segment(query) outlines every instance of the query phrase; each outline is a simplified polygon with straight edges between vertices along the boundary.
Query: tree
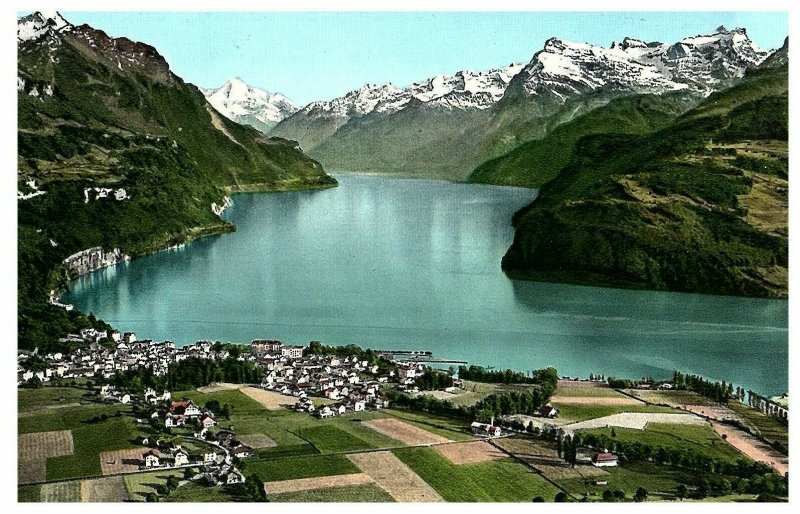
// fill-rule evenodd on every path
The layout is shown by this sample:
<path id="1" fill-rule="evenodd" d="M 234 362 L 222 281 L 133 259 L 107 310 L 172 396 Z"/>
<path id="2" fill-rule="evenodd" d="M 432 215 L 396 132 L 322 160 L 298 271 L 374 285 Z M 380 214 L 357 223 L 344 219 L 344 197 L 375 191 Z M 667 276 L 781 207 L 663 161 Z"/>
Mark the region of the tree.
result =
<path id="1" fill-rule="evenodd" d="M 174 490 L 178 488 L 179 484 L 179 480 L 177 476 L 172 475 L 167 478 L 166 485 L 167 489 L 172 490 Z"/>
<path id="2" fill-rule="evenodd" d="M 603 493 L 602 497 L 604 502 L 611 502 L 615 501 L 613 492 L 609 489 L 607 489 L 603 491 Z"/>
<path id="3" fill-rule="evenodd" d="M 686 485 L 682 484 L 680 484 L 676 489 L 676 497 L 680 500 L 686 498 L 688 494 L 688 490 Z"/>
<path id="4" fill-rule="evenodd" d="M 532 502 L 537 503 L 541 503 L 545 502 L 544 498 L 541 496 L 537 496 L 532 499 Z"/>
<path id="5" fill-rule="evenodd" d="M 246 482 L 246 486 L 248 487 L 252 501 L 257 502 L 267 502 L 267 496 L 263 481 L 261 479 L 257 474 L 253 474 L 248 476 Z"/>
<path id="6" fill-rule="evenodd" d="M 147 502 L 159 502 L 159 498 L 157 494 L 153 492 L 151 492 L 146 495 L 145 500 Z"/>
<path id="7" fill-rule="evenodd" d="M 565 492 L 561 491 L 556 494 L 554 498 L 554 502 L 559 503 L 567 502 L 568 498 Z"/>
<path id="8" fill-rule="evenodd" d="M 193 468 L 186 468 L 184 472 L 184 479 L 189 480 L 193 478 L 197 473 L 197 472 L 198 471 Z"/>
<path id="9" fill-rule="evenodd" d="M 612 427 L 611 432 L 611 437 L 616 438 L 617 436 L 617 435 L 616 431 L 614 427 Z"/>
<path id="10" fill-rule="evenodd" d="M 211 399 L 205 403 L 205 409 L 211 412 L 217 416 L 220 412 L 221 408 L 220 403 L 217 399 Z"/>
<path id="11" fill-rule="evenodd" d="M 647 490 L 642 487 L 639 487 L 636 491 L 634 497 L 634 501 L 638 502 L 642 502 L 645 501 L 648 496 L 648 494 Z"/>

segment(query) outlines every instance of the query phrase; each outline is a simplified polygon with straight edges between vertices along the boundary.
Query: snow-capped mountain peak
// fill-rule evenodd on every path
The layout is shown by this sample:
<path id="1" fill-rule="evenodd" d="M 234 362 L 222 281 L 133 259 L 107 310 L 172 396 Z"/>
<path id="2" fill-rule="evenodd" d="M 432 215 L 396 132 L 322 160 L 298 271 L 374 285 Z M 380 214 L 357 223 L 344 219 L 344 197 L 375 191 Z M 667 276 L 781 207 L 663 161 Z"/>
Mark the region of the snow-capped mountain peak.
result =
<path id="1" fill-rule="evenodd" d="M 512 64 L 506 67 L 477 72 L 462 70 L 451 76 L 440 74 L 399 89 L 391 83 L 382 85 L 367 84 L 342 96 L 329 101 L 320 101 L 309 104 L 301 111 L 308 114 L 312 113 L 344 117 L 367 114 L 373 112 L 386 114 L 398 111 L 408 106 L 414 101 L 430 106 L 436 106 L 448 109 L 486 109 L 500 99 L 513 76 L 523 69 L 524 64 Z"/>
<path id="2" fill-rule="evenodd" d="M 266 131 L 273 126 L 299 109 L 296 104 L 280 93 L 273 93 L 250 86 L 238 77 L 233 77 L 219 88 L 202 90 L 208 101 L 216 110 L 233 121 L 253 126 L 259 130 Z"/>
<path id="3" fill-rule="evenodd" d="M 64 19 L 57 11 L 38 11 L 18 20 L 17 27 L 18 43 L 37 40 L 50 31 L 60 31 L 72 26 L 69 22 Z"/>
<path id="4" fill-rule="evenodd" d="M 582 43 L 574 43 L 555 38 L 548 39 L 541 51 L 537 52 L 521 74 L 525 78 L 524 89 L 528 94 L 537 95 L 549 92 L 562 99 L 572 94 L 601 89 L 611 89 L 635 92 L 660 92 L 676 90 L 691 90 L 707 94 L 725 82 L 743 76 L 745 69 L 759 65 L 769 55 L 750 40 L 743 28 L 729 30 L 720 26 L 714 33 L 684 38 L 672 45 L 653 42 L 627 37 L 620 43 L 614 43 L 608 48 Z"/>

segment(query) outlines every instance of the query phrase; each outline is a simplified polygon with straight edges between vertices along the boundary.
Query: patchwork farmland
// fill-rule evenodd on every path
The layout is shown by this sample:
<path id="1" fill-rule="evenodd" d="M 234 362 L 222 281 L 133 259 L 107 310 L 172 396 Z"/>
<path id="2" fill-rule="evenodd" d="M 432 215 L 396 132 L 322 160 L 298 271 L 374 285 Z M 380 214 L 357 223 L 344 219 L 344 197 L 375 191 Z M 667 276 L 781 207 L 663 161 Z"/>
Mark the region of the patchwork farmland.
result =
<path id="1" fill-rule="evenodd" d="M 687 468 L 678 468 L 647 460 L 621 458 L 615 467 L 598 467 L 591 461 L 598 450 L 583 446 L 570 464 L 553 434 L 559 429 L 562 437 L 605 437 L 612 441 L 611 452 L 633 442 L 666 452 L 688 451 L 706 458 L 735 465 L 750 458 L 786 465 L 781 455 L 768 452 L 761 441 L 739 437 L 732 426 L 710 421 L 690 410 L 698 405 L 706 412 L 736 412 L 729 407 L 702 402 L 689 393 L 663 391 L 634 398 L 634 391 L 619 392 L 608 387 L 571 381 L 558 389 L 550 402 L 557 410 L 554 418 L 536 412 L 501 417 L 502 435 L 489 439 L 472 428 L 470 419 L 397 407 L 351 412 L 323 419 L 312 413 L 287 408 L 297 398 L 251 386 L 223 383 L 171 393 L 177 399 L 226 411 L 216 416 L 214 432 L 235 431 L 236 444 L 243 445 L 253 454 L 240 461 L 246 478 L 264 483 L 262 493 L 269 501 L 462 502 L 528 502 L 532 500 L 603 500 L 605 490 L 631 500 L 640 488 L 646 488 L 653 500 L 675 500 L 682 486 L 695 492 L 706 474 Z M 137 501 L 253 501 L 253 492 L 242 484 L 223 484 L 212 488 L 190 478 L 200 476 L 203 467 L 144 469 L 142 440 L 152 436 L 178 444 L 198 458 L 213 447 L 196 439 L 197 426 L 154 429 L 153 423 L 136 417 L 139 410 L 126 406 L 68 402 L 56 408 L 27 409 L 20 420 L 19 457 L 19 501 L 100 502 Z M 449 393 L 469 405 L 468 396 L 487 398 L 489 394 L 525 392 L 525 384 L 474 386 L 475 391 Z M 65 394 L 33 392 L 46 400 L 79 396 L 66 388 Z M 741 492 L 737 499 L 754 499 L 755 495 Z M 780 429 L 750 416 L 778 434 Z M 736 484 L 737 477 L 723 474 L 724 479 Z M 332 405 L 326 398 L 318 405 Z"/>

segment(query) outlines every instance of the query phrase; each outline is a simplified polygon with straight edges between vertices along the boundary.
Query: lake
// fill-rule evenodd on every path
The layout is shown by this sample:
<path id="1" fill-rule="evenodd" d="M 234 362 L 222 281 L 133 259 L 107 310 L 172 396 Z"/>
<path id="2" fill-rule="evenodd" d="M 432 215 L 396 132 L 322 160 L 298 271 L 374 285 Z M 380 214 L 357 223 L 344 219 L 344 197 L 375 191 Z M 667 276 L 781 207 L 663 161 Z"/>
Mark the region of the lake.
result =
<path id="1" fill-rule="evenodd" d="M 180 345 L 203 339 L 243 342 L 262 337 L 300 344 L 316 339 L 326 344 L 355 344 L 370 348 L 431 350 L 436 358 L 464 360 L 474 364 L 525 371 L 552 365 L 563 375 L 587 377 L 590 372 L 622 377 L 670 377 L 674 369 L 700 374 L 714 380 L 727 380 L 765 394 L 781 394 L 788 389 L 788 310 L 786 301 L 647 291 L 624 290 L 509 280 L 500 269 L 500 260 L 513 239 L 512 214 L 535 198 L 535 190 L 343 174 L 338 188 L 312 191 L 236 195 L 225 217 L 237 225 L 237 232 L 196 241 L 178 250 L 164 251 L 77 279 L 62 298 L 86 313 L 92 312 L 124 331 L 134 331 L 140 339 L 171 340 Z"/>

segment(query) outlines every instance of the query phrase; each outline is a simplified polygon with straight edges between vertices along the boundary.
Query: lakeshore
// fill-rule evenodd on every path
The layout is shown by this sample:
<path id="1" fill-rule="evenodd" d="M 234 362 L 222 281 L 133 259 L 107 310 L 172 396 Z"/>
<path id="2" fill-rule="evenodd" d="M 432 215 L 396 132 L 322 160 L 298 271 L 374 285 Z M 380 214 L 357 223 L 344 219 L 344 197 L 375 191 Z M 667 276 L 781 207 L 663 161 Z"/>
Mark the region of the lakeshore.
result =
<path id="1" fill-rule="evenodd" d="M 323 335 L 327 344 L 399 345 L 398 349 L 427 348 L 440 355 L 483 365 L 522 370 L 551 365 L 569 375 L 584 376 L 600 370 L 619 376 L 668 378 L 674 368 L 700 374 L 714 380 L 731 379 L 736 383 L 770 396 L 787 392 L 788 314 L 786 301 L 647 291 L 638 291 L 509 280 L 498 265 L 512 238 L 511 215 L 536 193 L 531 190 L 457 184 L 442 181 L 387 178 L 340 174 L 338 188 L 300 192 L 237 195 L 223 218 L 237 226 L 233 233 L 188 244 L 179 252 L 168 252 L 135 259 L 125 268 L 101 270 L 72 282 L 62 301 L 139 334 L 184 345 L 203 338 L 227 341 L 248 341 L 266 332 L 286 341 L 310 341 Z M 595 356 L 599 351 L 608 358 L 600 367 Z M 201 299 L 187 304 L 187 294 Z M 728 376 L 730 368 L 739 370 L 736 377 Z"/>
<path id="2" fill-rule="evenodd" d="M 644 487 L 652 500 L 714 496 L 717 500 L 755 499 L 768 479 L 772 492 L 780 483 L 771 470 L 784 474 L 789 461 L 764 434 L 764 419 L 773 419 L 779 428 L 783 418 L 762 414 L 763 406 L 748 407 L 733 397 L 720 404 L 675 382 L 616 381 L 596 375 L 583 379 L 548 380 L 546 369 L 529 375 L 462 366 L 457 377 L 406 358 L 432 358 L 421 350 L 398 361 L 389 350 L 326 347 L 315 342 L 303 347 L 260 338 L 245 346 L 203 341 L 179 349 L 169 342 L 138 341 L 133 333 L 86 331 L 82 335 L 85 345 L 69 355 L 38 355 L 20 352 L 19 365 L 55 360 L 82 365 L 82 376 L 73 367 L 50 366 L 21 383 L 19 409 L 21 498 L 36 501 L 88 501 L 101 496 L 107 501 L 223 501 L 254 494 L 275 501 L 329 501 L 344 493 L 353 501 L 368 501 L 378 490 L 388 494 L 377 501 L 454 501 L 607 500 L 606 489 L 624 500 L 639 498 Z M 479 476 L 490 483 L 510 479 L 513 489 L 452 489 L 427 471 L 432 466 L 450 470 L 469 484 Z M 221 371 L 220 380 L 256 372 L 251 383 L 181 382 L 186 367 L 205 363 Z M 659 454 L 634 453 L 634 448 L 656 444 L 696 455 L 698 464 Z M 535 391 L 552 391 L 528 408 L 514 403 Z M 384 475 L 390 468 L 415 486 L 399 489 Z M 694 465 L 715 469 L 708 486 L 695 476 Z M 512 403 L 480 421 L 496 396 Z M 560 447 L 578 440 L 573 464 Z M 78 458 L 82 466 L 62 467 Z M 157 386 L 141 388 L 142 379 Z M 102 433 L 115 434 L 105 443 Z M 608 430 L 619 440 L 608 441 Z"/>

